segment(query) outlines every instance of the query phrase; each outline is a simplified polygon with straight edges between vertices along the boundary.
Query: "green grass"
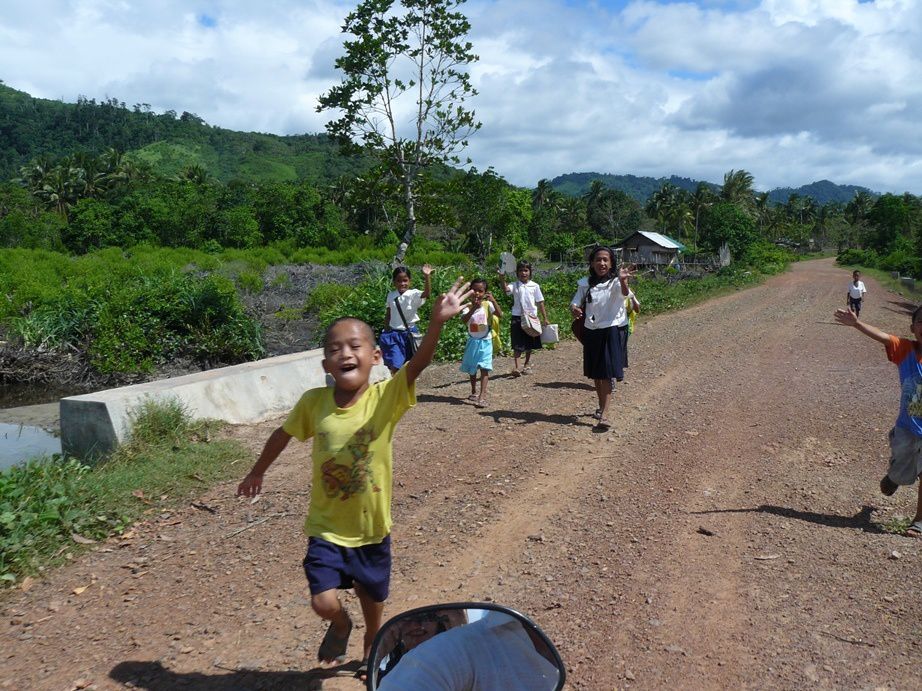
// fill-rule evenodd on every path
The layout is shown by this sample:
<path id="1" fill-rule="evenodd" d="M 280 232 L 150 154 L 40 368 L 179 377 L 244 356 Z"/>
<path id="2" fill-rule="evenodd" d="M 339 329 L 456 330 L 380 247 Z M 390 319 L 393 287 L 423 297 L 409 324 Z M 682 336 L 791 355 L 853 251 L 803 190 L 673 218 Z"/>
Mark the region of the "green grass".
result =
<path id="1" fill-rule="evenodd" d="M 233 474 L 232 467 L 249 457 L 248 451 L 236 442 L 214 439 L 221 425 L 212 421 L 194 421 L 178 401 L 144 402 L 131 413 L 132 431 L 129 441 L 109 457 L 93 466 L 60 457 L 36 460 L 0 473 L 0 582 L 10 585 L 76 554 L 85 540 L 101 540 L 121 533 L 142 517 L 185 502 L 216 482 Z"/>
<path id="2" fill-rule="evenodd" d="M 912 519 L 908 517 L 898 515 L 894 515 L 886 521 L 880 524 L 881 529 L 885 532 L 893 534 L 904 534 L 912 524 Z"/>

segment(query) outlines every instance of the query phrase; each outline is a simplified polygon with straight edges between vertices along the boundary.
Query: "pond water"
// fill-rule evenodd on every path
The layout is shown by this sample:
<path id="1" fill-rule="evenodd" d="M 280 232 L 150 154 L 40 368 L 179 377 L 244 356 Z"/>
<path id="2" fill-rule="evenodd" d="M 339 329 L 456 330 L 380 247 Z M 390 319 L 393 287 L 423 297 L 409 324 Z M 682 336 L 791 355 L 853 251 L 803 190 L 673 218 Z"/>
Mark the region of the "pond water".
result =
<path id="1" fill-rule="evenodd" d="M 14 424 L 0 423 L 0 471 L 30 459 L 62 452 L 60 437 L 41 428 Z"/>

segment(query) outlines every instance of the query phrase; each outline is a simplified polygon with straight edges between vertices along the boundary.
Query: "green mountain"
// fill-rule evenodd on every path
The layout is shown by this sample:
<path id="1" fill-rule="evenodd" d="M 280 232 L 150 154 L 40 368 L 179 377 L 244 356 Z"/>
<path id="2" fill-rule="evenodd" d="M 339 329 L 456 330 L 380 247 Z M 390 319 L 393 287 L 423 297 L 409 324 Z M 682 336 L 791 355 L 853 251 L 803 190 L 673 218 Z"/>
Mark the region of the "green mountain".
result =
<path id="1" fill-rule="evenodd" d="M 769 192 L 769 201 L 772 203 L 785 204 L 793 193 L 803 197 L 811 197 L 820 206 L 830 203 L 841 203 L 846 204 L 853 199 L 858 192 L 865 192 L 875 197 L 880 196 L 865 187 L 852 185 L 839 185 L 826 180 L 822 180 L 795 188 L 775 188 Z"/>
<path id="2" fill-rule="evenodd" d="M 43 155 L 57 158 L 80 151 L 97 155 L 111 147 L 125 153 L 127 159 L 150 165 L 154 174 L 170 177 L 193 165 L 201 166 L 215 179 L 225 182 L 235 179 L 251 182 L 306 180 L 316 184 L 327 184 L 344 175 L 356 175 L 366 169 L 367 161 L 341 155 L 336 144 L 325 135 L 278 136 L 270 134 L 238 132 L 211 126 L 194 114 L 186 112 L 179 115 L 172 111 L 156 115 L 147 104 L 136 104 L 130 107 L 114 98 L 100 102 L 82 97 L 74 104 L 36 98 L 0 83 L 0 180 L 18 176 L 20 167 Z"/>
<path id="3" fill-rule="evenodd" d="M 659 189 L 667 182 L 686 191 L 693 192 L 700 181 L 676 176 L 658 178 L 629 175 L 617 175 L 589 172 L 587 173 L 572 173 L 556 177 L 549 182 L 555 190 L 573 196 L 581 196 L 587 192 L 593 180 L 600 179 L 605 187 L 622 191 L 631 196 L 641 204 L 645 204 L 651 194 Z M 802 197 L 811 196 L 820 206 L 832 202 L 848 203 L 858 191 L 865 191 L 876 197 L 878 195 L 863 187 L 852 185 L 838 185 L 827 180 L 823 180 L 795 188 L 777 188 L 769 191 L 769 202 L 774 203 L 786 203 L 791 195 L 795 193 Z M 719 191 L 720 184 L 706 182 L 715 191 Z"/>

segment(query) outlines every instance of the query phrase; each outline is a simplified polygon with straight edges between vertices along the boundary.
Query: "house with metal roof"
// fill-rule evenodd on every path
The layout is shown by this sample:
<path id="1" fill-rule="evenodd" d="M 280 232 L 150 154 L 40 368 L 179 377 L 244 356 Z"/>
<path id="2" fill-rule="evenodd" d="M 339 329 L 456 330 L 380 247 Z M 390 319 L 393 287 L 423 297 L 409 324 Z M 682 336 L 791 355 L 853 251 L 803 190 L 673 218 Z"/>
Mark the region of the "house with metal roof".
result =
<path id="1" fill-rule="evenodd" d="M 674 264 L 679 254 L 686 249 L 684 245 L 677 241 L 660 233 L 645 231 L 636 231 L 616 246 L 622 250 L 622 261 L 629 264 L 642 265 L 664 266 Z"/>

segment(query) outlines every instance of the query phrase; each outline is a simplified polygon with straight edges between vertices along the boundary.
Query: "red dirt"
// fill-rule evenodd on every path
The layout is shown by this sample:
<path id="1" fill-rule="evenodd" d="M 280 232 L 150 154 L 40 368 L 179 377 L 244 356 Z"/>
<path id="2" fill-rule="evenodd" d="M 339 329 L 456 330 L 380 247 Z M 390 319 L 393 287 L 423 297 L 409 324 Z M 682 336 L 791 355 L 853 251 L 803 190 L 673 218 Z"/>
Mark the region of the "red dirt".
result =
<path id="1" fill-rule="evenodd" d="M 848 273 L 825 260 L 802 263 L 763 284 L 683 311 L 642 321 L 631 341 L 631 369 L 615 394 L 614 431 L 601 436 L 590 431 L 594 396 L 580 375 L 580 353 L 573 342 L 536 355 L 534 375 L 508 378 L 509 360 L 498 360 L 489 409 L 482 412 L 465 401 L 469 386 L 455 366 L 432 367 L 418 384 L 419 404 L 402 421 L 395 444 L 394 573 L 387 615 L 430 602 L 490 599 L 530 614 L 557 644 L 568 669 L 568 688 L 918 688 L 922 604 L 911 589 L 919 580 L 921 542 L 880 530 L 895 515 L 913 515 L 916 491 L 905 487 L 888 499 L 876 489 L 887 459 L 886 435 L 897 409 L 897 374 L 878 344 L 831 321 L 832 311 L 844 304 Z M 255 505 L 233 497 L 237 476 L 199 498 L 218 513 L 187 507 L 136 526 L 132 536 L 107 543 L 2 602 L 0 687 L 20 689 L 124 688 L 167 689 L 360 689 L 347 670 L 314 669 L 322 626 L 310 609 L 300 563 L 306 545 L 300 531 L 308 495 L 307 447 L 292 444 L 267 475 L 264 497 Z M 870 281 L 863 317 L 901 335 L 909 329 L 908 303 Z M 231 431 L 256 452 L 278 421 Z M 345 601 L 357 616 L 357 603 L 350 593 Z M 358 657 L 360 634 L 349 648 Z"/>

